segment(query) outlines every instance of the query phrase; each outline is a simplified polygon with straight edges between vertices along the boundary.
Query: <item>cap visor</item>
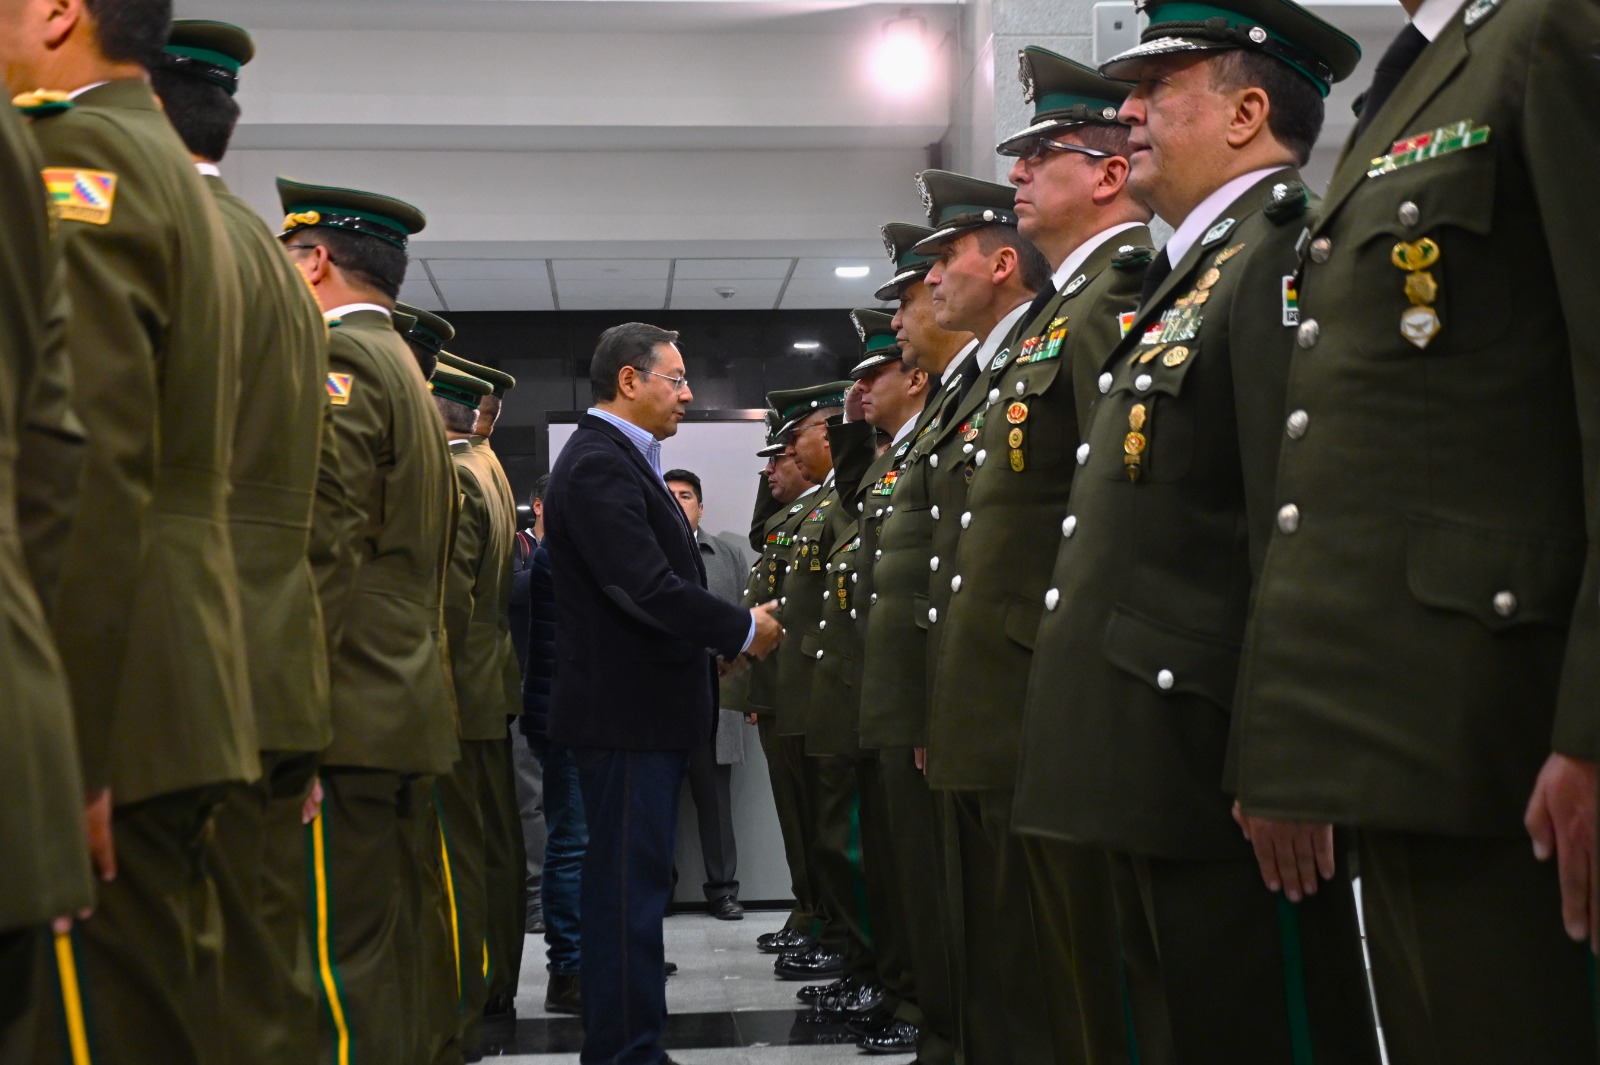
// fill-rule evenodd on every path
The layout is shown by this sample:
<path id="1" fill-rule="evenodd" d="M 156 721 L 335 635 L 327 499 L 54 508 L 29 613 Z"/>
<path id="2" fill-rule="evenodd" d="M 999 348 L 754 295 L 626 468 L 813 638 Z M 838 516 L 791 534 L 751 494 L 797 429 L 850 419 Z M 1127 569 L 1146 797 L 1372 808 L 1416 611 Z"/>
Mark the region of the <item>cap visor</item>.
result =
<path id="1" fill-rule="evenodd" d="M 781 444 L 771 444 L 763 447 L 755 453 L 757 457 L 767 458 L 779 456 L 785 451 L 787 445 Z"/>
<path id="2" fill-rule="evenodd" d="M 1056 119 L 1046 119 L 1034 123 L 1025 129 L 1014 134 L 997 145 L 995 150 L 997 154 L 1008 156 L 1019 155 L 1026 140 L 1047 132 L 1074 128 L 1087 124 L 1078 120 Z"/>
<path id="3" fill-rule="evenodd" d="M 1149 40 L 1110 59 L 1100 66 L 1099 71 L 1105 77 L 1121 80 L 1135 80 L 1138 64 L 1145 59 L 1166 55 L 1190 52 L 1203 52 L 1233 49 L 1237 46 L 1212 41 L 1178 37 L 1162 37 Z"/>
<path id="4" fill-rule="evenodd" d="M 919 254 L 935 254 L 956 238 L 963 234 L 982 227 L 985 223 L 947 227 L 936 231 L 913 246 L 912 251 Z"/>
<path id="5" fill-rule="evenodd" d="M 908 285 L 925 277 L 931 264 L 921 266 L 903 271 L 897 274 L 887 283 L 874 293 L 874 298 L 883 301 L 897 300 L 901 298 L 904 290 Z"/>
<path id="6" fill-rule="evenodd" d="M 854 379 L 858 380 L 877 368 L 899 360 L 900 356 L 897 349 L 893 354 L 885 353 L 877 353 L 863 360 L 850 370 L 848 376 Z"/>

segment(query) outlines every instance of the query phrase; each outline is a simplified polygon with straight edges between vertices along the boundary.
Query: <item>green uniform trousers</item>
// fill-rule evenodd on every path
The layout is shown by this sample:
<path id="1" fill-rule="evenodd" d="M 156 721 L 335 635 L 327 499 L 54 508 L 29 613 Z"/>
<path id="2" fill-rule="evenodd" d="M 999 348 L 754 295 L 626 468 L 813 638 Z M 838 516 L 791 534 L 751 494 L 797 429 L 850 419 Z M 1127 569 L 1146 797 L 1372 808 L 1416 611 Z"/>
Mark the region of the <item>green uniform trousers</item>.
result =
<path id="1" fill-rule="evenodd" d="M 810 862 L 807 845 L 809 820 L 804 804 L 804 779 L 805 759 L 803 738 L 777 736 L 775 716 L 764 713 L 757 718 L 758 734 L 767 763 L 775 809 L 790 875 L 795 904 L 784 930 L 812 935 L 816 933 L 816 909 L 810 879 Z"/>
<path id="2" fill-rule="evenodd" d="M 1241 858 L 1209 861 L 1148 859 L 1115 852 L 1109 853 L 1134 1039 L 1133 1056 L 1140 1065 L 1238 1065 L 1241 1061 L 1293 1065 L 1377 1065 L 1379 1056 L 1352 887 L 1341 855 L 1339 876 L 1296 905 L 1266 889 L 1247 843 Z"/>
<path id="3" fill-rule="evenodd" d="M 516 993 L 526 932 L 526 851 L 516 792 L 512 739 L 508 735 L 485 744 L 483 770 L 479 777 L 479 797 L 485 840 L 485 878 L 488 907 L 486 938 L 488 946 L 488 991 L 491 999 L 501 998 L 508 1005 Z"/>
<path id="4" fill-rule="evenodd" d="M 1009 790 L 951 792 L 952 818 L 946 853 L 954 867 L 947 881 L 963 932 L 960 948 L 959 1028 L 963 1062 L 1049 1062 L 1053 1056 L 1043 991 L 1043 979 L 1029 897 L 1027 867 L 1018 838 L 1010 833 L 1013 793 Z"/>
<path id="5" fill-rule="evenodd" d="M 414 1018 L 415 1060 L 419 1065 L 459 1065 L 463 1061 L 461 992 L 468 958 L 457 953 L 455 899 L 447 876 L 446 847 L 436 777 L 421 776 L 408 779 L 408 808 L 401 821 L 403 841 L 408 844 L 409 860 L 402 864 L 406 884 L 402 901 L 400 951 Z"/>
<path id="6" fill-rule="evenodd" d="M 921 1020 L 904 1013 L 901 1018 L 919 1026 L 917 1060 L 920 1065 L 953 1065 L 955 1059 L 956 1021 L 950 953 L 950 927 L 947 894 L 939 888 L 945 882 L 943 796 L 928 789 L 925 776 L 915 765 L 910 747 L 878 750 L 878 783 L 883 795 L 895 880 L 891 887 L 898 925 L 905 929 L 912 1000 Z"/>
<path id="7" fill-rule="evenodd" d="M 809 842 L 810 878 L 816 898 L 816 913 L 821 925 L 820 939 L 825 948 L 844 953 L 846 972 L 863 980 L 874 980 L 878 975 L 868 933 L 865 894 L 860 862 L 859 803 L 853 757 L 831 756 L 805 756 L 805 805 L 812 813 Z"/>
<path id="8" fill-rule="evenodd" d="M 1362 900 L 1378 1010 L 1391 1065 L 1502 1065 L 1509 1062 L 1595 1062 L 1597 1055 L 1588 947 L 1568 940 L 1562 927 L 1556 860 L 1537 862 L 1526 839 L 1469 839 L 1358 830 Z"/>
<path id="9" fill-rule="evenodd" d="M 306 752 L 261 752 L 262 776 L 256 783 L 227 785 L 213 816 L 214 839 L 207 853 L 207 869 L 215 886 L 221 918 L 222 940 L 218 950 L 202 954 L 202 959 L 220 959 L 220 973 L 201 980 L 202 1058 L 216 1065 L 263 1065 L 314 1060 L 318 1009 L 308 923 L 309 884 L 303 810 L 317 773 L 317 754 Z"/>
<path id="10" fill-rule="evenodd" d="M 81 1014 L 69 1020 L 51 959 L 55 938 L 47 925 L 8 929 L 0 934 L 0 1009 L 0 1063 L 24 1063 L 52 1060 L 40 1055 L 35 1045 L 37 1025 L 53 1024 L 64 1030 L 70 1024 L 81 1024 Z M 60 1060 L 71 1063 L 71 1057 Z"/>
<path id="11" fill-rule="evenodd" d="M 860 874 L 864 883 L 865 925 L 878 980 L 887 993 L 883 1008 L 892 1012 L 897 1019 L 920 1026 L 924 1018 L 915 998 L 909 955 L 909 930 L 897 906 L 898 882 L 886 795 L 881 780 L 876 752 L 868 751 L 853 759 L 859 800 Z"/>
<path id="12" fill-rule="evenodd" d="M 452 969 L 459 963 L 461 1042 L 466 1051 L 478 1046 L 481 1038 L 483 1010 L 489 994 L 486 976 L 488 965 L 488 897 L 486 889 L 484 827 L 479 801 L 481 776 L 487 760 L 483 748 L 494 741 L 461 740 L 461 756 L 451 774 L 437 779 L 440 822 L 444 841 L 446 900 L 452 920 Z"/>
<path id="13" fill-rule="evenodd" d="M 1018 838 L 1027 861 L 1030 894 L 1044 980 L 1044 991 L 1056 1063 L 1086 1062 L 1090 1065 L 1131 1065 L 1115 901 L 1108 857 L 1102 849 L 1052 839 L 1024 836 Z"/>
<path id="14" fill-rule="evenodd" d="M 215 1019 L 198 1015 L 199 1002 L 215 1000 L 215 992 L 201 995 L 200 980 L 218 978 L 218 962 L 201 956 L 220 941 L 220 920 L 215 891 L 206 869 L 214 809 L 222 793 L 214 787 L 175 792 L 114 809 L 112 827 L 117 863 L 116 879 L 100 883 L 94 916 L 74 926 L 68 949 L 49 952 L 43 959 L 53 1008 L 36 1010 L 36 1059 L 42 1062 L 80 1062 L 73 1050 L 75 1026 L 62 1023 L 62 1008 L 84 1017 L 81 1032 L 95 1065 L 110 1063 L 189 1065 L 200 1061 L 201 1031 Z"/>

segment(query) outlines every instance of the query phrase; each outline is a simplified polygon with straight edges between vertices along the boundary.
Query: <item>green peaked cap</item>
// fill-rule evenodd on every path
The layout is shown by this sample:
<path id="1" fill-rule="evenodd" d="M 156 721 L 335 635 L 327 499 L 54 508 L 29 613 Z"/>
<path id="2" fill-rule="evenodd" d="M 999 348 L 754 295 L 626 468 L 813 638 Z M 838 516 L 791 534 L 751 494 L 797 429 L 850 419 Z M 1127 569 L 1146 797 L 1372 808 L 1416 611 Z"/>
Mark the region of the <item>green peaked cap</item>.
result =
<path id="1" fill-rule="evenodd" d="M 1128 84 L 1105 77 L 1097 71 L 1041 47 L 1028 46 L 1018 52 L 1018 77 L 1023 89 L 1024 100 L 1035 105 L 1031 124 L 999 144 L 995 150 L 1002 155 L 1019 155 L 1029 139 L 1087 124 L 1115 125 L 1118 111 L 1129 90 Z"/>
<path id="2" fill-rule="evenodd" d="M 516 379 L 511 375 L 499 370 L 476 363 L 451 353 L 442 351 L 439 356 L 441 363 L 488 382 L 491 386 L 493 395 L 501 397 L 516 385 Z"/>
<path id="3" fill-rule="evenodd" d="M 894 276 L 874 293 L 875 299 L 884 300 L 899 299 L 909 285 L 923 278 L 936 260 L 932 256 L 919 253 L 913 250 L 919 242 L 932 235 L 933 230 L 923 226 L 906 223 L 894 222 L 883 225 L 880 229 L 886 251 L 895 269 Z"/>
<path id="4" fill-rule="evenodd" d="M 769 458 L 783 453 L 786 447 L 781 435 L 782 418 L 778 411 L 769 408 L 765 413 L 764 420 L 766 433 L 765 445 L 756 452 L 758 457 Z"/>
<path id="5" fill-rule="evenodd" d="M 767 394 L 768 403 L 782 417 L 778 435 L 788 433 L 803 419 L 817 410 L 843 407 L 845 394 L 854 382 L 850 380 L 841 380 L 795 389 L 774 391 Z"/>
<path id="6" fill-rule="evenodd" d="M 476 410 L 480 405 L 482 397 L 493 391 L 489 382 L 445 364 L 442 357 L 429 382 L 431 391 L 436 395 Z"/>
<path id="7" fill-rule="evenodd" d="M 417 325 L 418 319 L 415 313 L 409 313 L 397 305 L 391 315 L 391 321 L 396 332 L 403 338 L 407 338 L 411 332 Z"/>
<path id="8" fill-rule="evenodd" d="M 926 170 L 917 175 L 917 185 L 930 218 L 937 229 L 914 246 L 914 250 L 924 254 L 934 252 L 964 233 L 991 225 L 1017 226 L 1017 215 L 1014 209 L 1015 190 L 1011 187 L 944 170 Z"/>
<path id="9" fill-rule="evenodd" d="M 330 227 L 375 237 L 403 250 L 409 236 L 421 231 L 426 225 L 425 215 L 417 208 L 401 200 L 380 194 L 338 187 L 311 185 L 280 176 L 276 179 L 280 200 L 286 214 L 280 238 L 300 229 L 317 226 Z"/>
<path id="10" fill-rule="evenodd" d="M 444 345 L 454 338 L 456 329 L 446 320 L 432 312 L 405 303 L 397 303 L 395 307 L 397 331 L 409 341 L 419 345 L 435 356 L 439 356 Z M 406 328 L 400 328 L 402 314 L 410 321 Z"/>
<path id="11" fill-rule="evenodd" d="M 1128 79 L 1134 77 L 1140 60 L 1167 54 L 1242 49 L 1265 53 L 1280 60 L 1311 81 L 1325 98 L 1334 84 L 1352 74 L 1362 54 L 1355 39 L 1291 0 L 1217 0 L 1208 3 L 1189 0 L 1143 0 L 1141 8 L 1151 21 L 1141 35 L 1141 44 L 1108 60 L 1099 69 L 1106 76 Z"/>
<path id="12" fill-rule="evenodd" d="M 893 325 L 893 315 L 875 309 L 857 308 L 850 312 L 851 319 L 862 342 L 864 358 L 849 371 L 850 378 L 858 380 L 869 375 L 878 368 L 900 360 L 901 352 Z"/>
<path id="13" fill-rule="evenodd" d="M 164 69 L 188 75 L 219 86 L 232 95 L 238 90 L 240 68 L 254 58 L 255 48 L 252 38 L 243 28 L 225 22 L 202 19 L 177 19 L 172 23 L 168 41 L 160 58 L 160 66 Z"/>

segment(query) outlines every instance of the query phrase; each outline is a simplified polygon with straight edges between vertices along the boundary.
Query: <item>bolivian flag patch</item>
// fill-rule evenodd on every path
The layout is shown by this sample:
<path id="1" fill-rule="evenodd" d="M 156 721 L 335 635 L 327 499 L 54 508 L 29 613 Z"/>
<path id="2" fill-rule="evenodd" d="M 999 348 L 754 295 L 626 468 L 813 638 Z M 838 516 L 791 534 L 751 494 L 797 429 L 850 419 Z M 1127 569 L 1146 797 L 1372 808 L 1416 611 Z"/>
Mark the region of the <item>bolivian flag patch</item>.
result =
<path id="1" fill-rule="evenodd" d="M 349 405 L 353 384 L 353 374 L 328 372 L 326 385 L 330 403 L 336 406 Z"/>
<path id="2" fill-rule="evenodd" d="M 45 168 L 42 174 L 49 198 L 63 220 L 78 221 L 105 226 L 111 219 L 118 175 L 108 172 L 67 168 Z"/>

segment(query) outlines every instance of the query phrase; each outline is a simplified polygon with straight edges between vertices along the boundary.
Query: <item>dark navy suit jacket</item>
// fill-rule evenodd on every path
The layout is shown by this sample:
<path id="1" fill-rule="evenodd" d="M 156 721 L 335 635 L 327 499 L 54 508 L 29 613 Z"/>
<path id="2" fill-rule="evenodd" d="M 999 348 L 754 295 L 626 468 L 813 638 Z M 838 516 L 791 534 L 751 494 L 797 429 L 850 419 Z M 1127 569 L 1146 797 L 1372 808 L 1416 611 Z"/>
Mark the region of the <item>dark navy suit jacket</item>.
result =
<path id="1" fill-rule="evenodd" d="M 750 630 L 750 613 L 707 592 L 700 552 L 679 504 L 625 434 L 604 420 L 585 414 L 554 466 L 545 499 L 545 525 L 554 585 L 556 664 L 550 698 L 550 741 L 564 745 L 632 750 L 685 750 L 710 741 L 716 714 L 716 671 L 712 651 L 732 661 L 744 645 Z"/>

